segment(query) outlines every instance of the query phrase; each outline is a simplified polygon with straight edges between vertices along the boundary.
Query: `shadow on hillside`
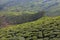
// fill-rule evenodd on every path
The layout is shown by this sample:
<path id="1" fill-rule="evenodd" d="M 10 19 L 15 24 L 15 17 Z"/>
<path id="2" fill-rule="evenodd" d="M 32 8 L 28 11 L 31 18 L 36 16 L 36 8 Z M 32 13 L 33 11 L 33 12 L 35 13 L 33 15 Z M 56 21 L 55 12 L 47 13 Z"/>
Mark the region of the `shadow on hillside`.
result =
<path id="1" fill-rule="evenodd" d="M 0 26 L 13 25 L 20 24 L 28 22 L 34 21 L 42 17 L 43 17 L 45 12 L 43 11 L 33 14 L 24 14 L 16 16 L 10 15 L 9 16 L 7 15 L 0 16 Z"/>

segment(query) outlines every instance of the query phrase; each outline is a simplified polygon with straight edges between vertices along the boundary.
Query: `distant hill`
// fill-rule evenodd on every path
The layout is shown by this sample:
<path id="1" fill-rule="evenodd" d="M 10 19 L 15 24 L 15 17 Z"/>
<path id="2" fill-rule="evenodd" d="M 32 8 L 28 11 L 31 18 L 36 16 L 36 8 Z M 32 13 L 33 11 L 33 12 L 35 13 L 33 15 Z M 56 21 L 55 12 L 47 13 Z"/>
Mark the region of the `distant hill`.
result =
<path id="1" fill-rule="evenodd" d="M 4 11 L 15 11 L 13 12 L 18 11 L 18 12 L 25 11 L 46 11 L 46 15 L 50 16 L 56 16 L 60 15 L 60 0 L 1 0 L 0 3 L 0 12 L 1 10 Z M 53 15 L 51 15 L 51 14 L 52 14 Z"/>

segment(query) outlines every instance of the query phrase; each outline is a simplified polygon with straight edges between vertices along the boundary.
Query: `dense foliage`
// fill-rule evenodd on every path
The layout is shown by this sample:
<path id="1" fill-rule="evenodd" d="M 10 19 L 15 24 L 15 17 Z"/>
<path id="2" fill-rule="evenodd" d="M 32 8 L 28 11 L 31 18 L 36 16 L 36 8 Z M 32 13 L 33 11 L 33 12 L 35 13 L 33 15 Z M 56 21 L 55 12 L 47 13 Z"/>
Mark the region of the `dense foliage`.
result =
<path id="1" fill-rule="evenodd" d="M 21 24 L 19 25 L 11 25 L 4 28 L 0 28 L 0 40 L 60 40 L 60 16 L 58 17 L 52 17 L 54 18 L 48 17 L 44 17 L 35 21 Z"/>

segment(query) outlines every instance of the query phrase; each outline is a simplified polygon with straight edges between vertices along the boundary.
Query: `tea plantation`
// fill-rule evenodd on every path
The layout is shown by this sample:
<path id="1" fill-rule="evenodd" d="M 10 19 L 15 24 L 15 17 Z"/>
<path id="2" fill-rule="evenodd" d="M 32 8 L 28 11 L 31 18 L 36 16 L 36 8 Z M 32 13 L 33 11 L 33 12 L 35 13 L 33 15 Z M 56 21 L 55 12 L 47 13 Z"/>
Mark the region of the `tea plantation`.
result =
<path id="1" fill-rule="evenodd" d="M 0 29 L 0 40 L 60 40 L 60 16 L 56 17 L 44 17 L 32 22 L 22 23 L 24 24 L 12 25 L 8 25 L 7 27 L 1 28 Z"/>

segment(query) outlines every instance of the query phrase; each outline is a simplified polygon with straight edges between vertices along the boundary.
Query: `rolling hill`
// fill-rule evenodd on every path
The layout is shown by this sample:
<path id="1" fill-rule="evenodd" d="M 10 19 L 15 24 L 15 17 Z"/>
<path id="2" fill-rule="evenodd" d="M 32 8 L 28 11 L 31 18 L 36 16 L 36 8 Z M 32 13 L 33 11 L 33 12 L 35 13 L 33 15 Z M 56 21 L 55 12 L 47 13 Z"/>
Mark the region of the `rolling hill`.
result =
<path id="1" fill-rule="evenodd" d="M 3 12 L 10 11 L 17 12 L 15 11 L 19 12 L 24 11 L 30 11 L 28 12 L 34 11 L 32 12 L 41 11 L 46 11 L 46 15 L 48 16 L 59 16 L 60 14 L 60 0 L 5 0 L 7 1 L 1 0 L 0 3 L 0 11 L 5 11 Z M 51 15 L 51 14 L 52 14 L 53 15 Z"/>

